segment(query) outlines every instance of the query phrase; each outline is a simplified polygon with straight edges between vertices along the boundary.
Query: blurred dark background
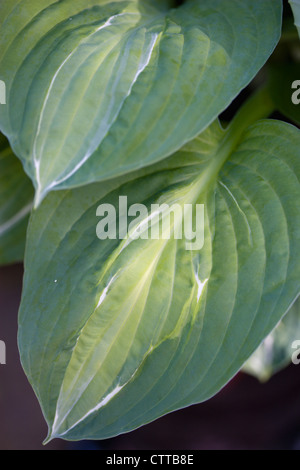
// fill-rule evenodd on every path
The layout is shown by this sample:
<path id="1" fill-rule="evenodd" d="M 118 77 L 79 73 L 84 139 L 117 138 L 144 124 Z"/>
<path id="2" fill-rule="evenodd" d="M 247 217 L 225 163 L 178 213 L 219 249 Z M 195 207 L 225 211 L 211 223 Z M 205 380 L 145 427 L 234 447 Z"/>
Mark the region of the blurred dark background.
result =
<path id="1" fill-rule="evenodd" d="M 275 449 L 300 450 L 300 366 L 291 366 L 277 375 L 267 384 L 263 385 L 253 378 L 241 373 L 221 392 L 213 399 L 203 404 L 193 406 L 166 416 L 131 433 L 101 442 L 66 443 L 57 439 L 44 448 L 42 442 L 46 436 L 47 429 L 35 396 L 20 366 L 16 340 L 17 336 L 17 313 L 20 300 L 23 270 L 22 265 L 0 268 L 0 325 L 1 339 L 7 343 L 7 365 L 0 365 L 0 450 L 57 450 L 61 449 L 72 450 L 95 450 L 99 449 L 120 450 L 232 450 L 270 450 Z"/>

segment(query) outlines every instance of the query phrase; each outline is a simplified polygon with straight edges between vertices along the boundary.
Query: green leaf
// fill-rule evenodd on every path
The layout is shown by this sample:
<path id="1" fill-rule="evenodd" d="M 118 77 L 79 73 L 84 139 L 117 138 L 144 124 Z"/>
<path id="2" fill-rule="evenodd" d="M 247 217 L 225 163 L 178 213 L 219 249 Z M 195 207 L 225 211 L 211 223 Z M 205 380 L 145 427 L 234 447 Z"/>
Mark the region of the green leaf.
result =
<path id="1" fill-rule="evenodd" d="M 30 179 L 25 175 L 21 164 L 12 152 L 6 139 L 0 134 L 0 265 L 9 264 L 23 260 L 28 221 L 33 202 L 34 192 Z"/>
<path id="2" fill-rule="evenodd" d="M 19 344 L 23 366 L 40 402 L 49 427 L 49 438 L 60 437 L 71 440 L 107 438 L 136 428 L 174 410 L 206 400 L 218 392 L 238 371 L 285 314 L 300 292 L 300 213 L 300 133 L 294 126 L 275 121 L 260 121 L 242 133 L 239 117 L 226 133 L 216 123 L 173 156 L 150 169 L 110 182 L 50 194 L 32 216 L 29 229 L 23 297 L 19 320 Z M 134 239 L 134 234 L 155 217 L 154 203 L 184 204 L 205 204 L 204 247 L 188 251 L 185 238 L 177 240 L 173 235 L 182 225 L 182 213 L 177 206 L 170 239 Z M 99 240 L 96 235 L 97 224 L 103 220 L 96 216 L 100 204 L 112 204 L 116 209 L 118 219 L 123 212 L 118 210 L 120 196 L 128 196 L 128 207 L 138 202 L 146 206 L 149 212 L 128 228 L 129 239 Z"/>
<path id="3" fill-rule="evenodd" d="M 300 37 L 300 0 L 289 0 L 290 3 L 293 10 L 294 15 L 295 19 L 295 24 L 298 30 Z"/>
<path id="4" fill-rule="evenodd" d="M 258 349 L 249 360 L 248 360 L 243 369 L 247 373 L 253 375 L 263 382 L 267 381 L 275 374 L 290 364 L 292 359 L 292 355 L 294 351 L 292 348 L 293 342 L 299 340 L 300 336 L 300 301 L 298 300 L 289 311 L 273 332 L 267 337 Z"/>
<path id="5" fill-rule="evenodd" d="M 300 125 L 300 92 L 296 91 L 300 88 L 300 63 L 281 63 L 270 68 L 270 93 L 273 101 L 279 111 L 285 116 L 299 125 Z M 295 104 L 292 99 L 293 94 L 297 95 L 297 100 L 299 104 Z"/>
<path id="6" fill-rule="evenodd" d="M 280 37 L 282 5 L 280 0 L 188 0 L 176 9 L 170 8 L 172 1 L 134 0 L 123 1 L 91 0 L 23 0 L 2 0 L 0 8 L 0 61 L 1 77 L 7 84 L 8 104 L 0 118 L 0 128 L 8 137 L 16 153 L 21 159 L 37 190 L 36 205 L 53 189 L 69 188 L 118 176 L 159 161 L 173 153 L 206 128 L 231 102 L 256 74 L 271 54 Z"/>

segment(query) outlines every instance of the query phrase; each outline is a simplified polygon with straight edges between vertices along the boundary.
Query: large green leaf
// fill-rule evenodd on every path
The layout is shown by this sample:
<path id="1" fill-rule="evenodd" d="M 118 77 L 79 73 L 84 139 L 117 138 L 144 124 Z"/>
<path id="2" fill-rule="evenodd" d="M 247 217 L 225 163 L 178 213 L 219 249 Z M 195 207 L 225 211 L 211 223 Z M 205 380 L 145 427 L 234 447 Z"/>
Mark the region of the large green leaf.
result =
<path id="1" fill-rule="evenodd" d="M 37 394 L 49 427 L 49 436 L 74 440 L 86 438 L 101 439 L 131 430 L 173 410 L 206 400 L 216 393 L 229 381 L 277 324 L 300 292 L 300 183 L 300 132 L 288 124 L 265 120 L 252 125 L 242 136 L 234 124 L 226 133 L 215 124 L 176 154 L 145 173 L 130 174 L 125 184 L 123 179 L 50 194 L 32 216 L 29 229 L 23 299 L 20 312 L 19 344 L 23 366 Z M 151 203 L 205 204 L 204 247 L 198 250 L 187 250 L 186 239 L 134 239 L 134 234 L 146 226 L 147 215 L 128 228 L 129 238 L 122 240 L 100 240 L 96 237 L 97 209 L 100 204 L 111 204 L 118 208 L 119 196 L 128 196 L 128 204 L 143 203 L 150 210 Z M 173 219 L 173 235 L 183 221 L 179 211 Z"/>
<path id="2" fill-rule="evenodd" d="M 265 339 L 258 349 L 246 363 L 243 370 L 248 373 L 258 378 L 263 382 L 268 380 L 276 373 L 290 364 L 292 360 L 292 356 L 294 352 L 292 346 L 295 341 L 299 340 L 300 336 L 300 301 L 298 300 L 272 333 Z"/>
<path id="3" fill-rule="evenodd" d="M 296 25 L 298 29 L 299 35 L 300 37 L 300 0 L 289 0 L 290 3 L 292 7 L 294 13 L 295 21 L 295 25 Z"/>
<path id="4" fill-rule="evenodd" d="M 0 265 L 7 264 L 23 260 L 27 227 L 29 215 L 32 207 L 34 192 L 30 179 L 25 175 L 21 164 L 15 156 L 10 148 L 6 140 L 0 133 Z"/>
<path id="5" fill-rule="evenodd" d="M 8 103 L 0 117 L 0 128 L 8 137 L 16 153 L 21 159 L 37 190 L 36 204 L 52 189 L 72 187 L 117 176 L 156 162 L 171 154 L 206 128 L 248 83 L 263 65 L 273 50 L 280 36 L 282 1 L 275 0 L 188 0 L 176 9 L 169 8 L 174 2 L 166 0 L 116 0 L 63 0 L 2 0 L 0 7 L 0 70 L 7 87 Z"/>

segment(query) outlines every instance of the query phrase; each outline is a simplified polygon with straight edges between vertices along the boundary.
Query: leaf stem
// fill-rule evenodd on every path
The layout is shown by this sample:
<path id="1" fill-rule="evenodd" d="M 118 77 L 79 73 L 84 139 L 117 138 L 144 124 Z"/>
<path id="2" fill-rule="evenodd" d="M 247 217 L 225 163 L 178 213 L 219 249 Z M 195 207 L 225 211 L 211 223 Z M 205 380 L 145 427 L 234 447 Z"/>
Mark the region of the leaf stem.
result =
<path id="1" fill-rule="evenodd" d="M 212 185 L 212 181 L 216 180 L 220 171 L 230 156 L 235 150 L 241 141 L 243 135 L 248 128 L 258 120 L 268 117 L 275 109 L 275 107 L 273 103 L 266 87 L 264 87 L 251 96 L 242 106 L 228 127 L 224 131 L 224 136 L 220 141 L 214 156 L 205 171 L 201 172 L 194 185 L 196 189 L 195 194 L 197 199 L 202 192 L 206 191 L 208 187 Z"/>
<path id="2" fill-rule="evenodd" d="M 219 172 L 223 165 L 239 144 L 245 131 L 253 124 L 257 121 L 269 117 L 274 112 L 276 108 L 269 94 L 267 87 L 263 87 L 251 96 L 242 106 L 225 131 L 225 135 L 221 143 L 218 157 L 216 163 L 215 169 Z"/>
<path id="3" fill-rule="evenodd" d="M 242 135 L 246 130 L 249 127 L 253 124 L 258 120 L 262 119 L 267 118 L 276 110 L 276 108 L 272 100 L 267 87 L 263 87 L 255 93 L 245 102 L 237 113 L 232 121 L 228 127 L 227 131 L 233 141 L 240 141 Z"/>

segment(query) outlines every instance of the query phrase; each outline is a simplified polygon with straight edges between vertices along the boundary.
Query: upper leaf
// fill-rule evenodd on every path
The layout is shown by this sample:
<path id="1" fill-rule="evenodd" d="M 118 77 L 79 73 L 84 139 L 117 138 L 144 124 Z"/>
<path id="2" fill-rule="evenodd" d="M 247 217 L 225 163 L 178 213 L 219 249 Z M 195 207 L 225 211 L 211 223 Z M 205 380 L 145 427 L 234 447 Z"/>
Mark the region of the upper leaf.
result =
<path id="1" fill-rule="evenodd" d="M 294 13 L 295 20 L 295 24 L 298 29 L 299 35 L 300 37 L 300 0 L 289 0 L 290 3 Z"/>
<path id="2" fill-rule="evenodd" d="M 21 164 L 12 152 L 6 139 L 0 134 L 0 265 L 7 264 L 23 260 L 26 236 L 26 232 L 29 216 L 33 203 L 34 191 L 30 179 L 25 175 Z"/>
<path id="3" fill-rule="evenodd" d="M 36 205 L 52 189 L 72 187 L 117 176 L 156 162 L 170 155 L 205 129 L 249 82 L 263 65 L 273 50 L 280 36 L 282 1 L 275 0 L 188 0 L 178 8 L 170 8 L 172 1 L 134 0 L 63 0 L 2 0 L 0 7 L 0 63 L 1 77 L 6 82 L 8 104 L 0 118 L 0 128 L 8 137 L 16 153 L 21 159 L 37 190 Z"/>
<path id="4" fill-rule="evenodd" d="M 274 121 L 261 121 L 249 128 L 242 138 L 235 125 L 225 132 L 215 124 L 180 151 L 154 168 L 121 179 L 49 195 L 32 217 L 29 229 L 23 297 L 20 314 L 19 343 L 23 366 L 37 394 L 49 425 L 49 436 L 70 439 L 105 438 L 131 430 L 173 410 L 206 400 L 219 391 L 242 366 L 263 340 L 274 328 L 300 292 L 300 132 L 292 126 Z M 116 229 L 124 218 L 124 209 L 119 208 L 119 196 L 128 196 L 128 206 L 142 202 L 148 210 L 126 230 L 130 238 L 98 240 L 96 233 L 98 205 L 111 204 L 116 210 Z M 183 223 L 183 204 L 205 204 L 203 249 L 187 250 L 187 240 L 173 237 Z M 177 204 L 170 238 L 134 239 L 137 233 L 144 234 L 149 222 L 154 220 L 160 210 L 150 206 L 156 203 Z"/>

